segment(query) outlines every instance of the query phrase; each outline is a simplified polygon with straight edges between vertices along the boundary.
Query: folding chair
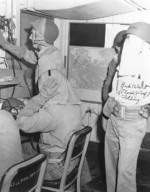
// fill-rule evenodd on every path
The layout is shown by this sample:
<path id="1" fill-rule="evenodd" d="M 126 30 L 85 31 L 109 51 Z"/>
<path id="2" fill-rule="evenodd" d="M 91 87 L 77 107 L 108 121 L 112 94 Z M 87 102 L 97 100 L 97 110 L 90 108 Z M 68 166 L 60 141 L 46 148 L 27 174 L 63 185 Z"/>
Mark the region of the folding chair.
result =
<path id="1" fill-rule="evenodd" d="M 64 159 L 60 159 L 60 163 L 63 163 L 64 167 L 64 171 L 63 171 L 61 179 L 53 180 L 44 180 L 42 188 L 42 192 L 48 191 L 63 192 L 68 190 L 74 183 L 77 191 L 78 192 L 80 192 L 80 180 L 82 168 L 86 153 L 87 149 L 91 134 L 92 128 L 88 126 L 86 126 L 86 127 L 82 129 L 75 132 L 71 137 L 68 143 L 67 148 L 65 152 Z M 77 160 L 77 163 L 74 169 L 69 173 L 68 171 L 71 161 L 74 161 Z M 48 159 L 48 163 L 51 163 L 55 161 L 50 161 Z M 55 160 L 58 162 L 58 159 Z"/>
<path id="2" fill-rule="evenodd" d="M 39 154 L 25 161 L 23 161 L 10 167 L 4 174 L 0 182 L 0 192 L 41 192 L 41 188 L 43 181 L 44 176 L 47 163 L 47 155 L 41 154 Z"/>

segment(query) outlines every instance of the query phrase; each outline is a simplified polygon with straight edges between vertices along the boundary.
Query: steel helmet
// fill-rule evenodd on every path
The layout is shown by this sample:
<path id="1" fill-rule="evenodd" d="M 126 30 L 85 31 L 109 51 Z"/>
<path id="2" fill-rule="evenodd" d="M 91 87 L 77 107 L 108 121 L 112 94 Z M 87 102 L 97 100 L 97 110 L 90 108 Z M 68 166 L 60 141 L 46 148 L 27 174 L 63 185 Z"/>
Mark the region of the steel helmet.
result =
<path id="1" fill-rule="evenodd" d="M 150 43 L 150 24 L 143 22 L 137 22 L 132 24 L 131 24 L 128 29 L 126 33 L 127 34 L 132 34 L 140 38 L 146 42 Z"/>
<path id="2" fill-rule="evenodd" d="M 55 23 L 49 20 L 50 19 L 43 18 L 39 18 L 41 19 L 38 19 L 31 23 L 33 28 L 36 30 L 37 38 L 36 36 L 37 40 L 44 40 L 49 44 L 53 44 L 53 43 L 57 38 L 59 34 L 59 30 Z"/>

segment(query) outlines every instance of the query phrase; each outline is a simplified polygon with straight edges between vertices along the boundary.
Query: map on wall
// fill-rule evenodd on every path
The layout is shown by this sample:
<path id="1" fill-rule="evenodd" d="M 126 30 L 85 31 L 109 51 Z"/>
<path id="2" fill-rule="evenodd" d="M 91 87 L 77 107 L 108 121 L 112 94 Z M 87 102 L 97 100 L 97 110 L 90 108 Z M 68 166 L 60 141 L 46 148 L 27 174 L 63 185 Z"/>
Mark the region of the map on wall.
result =
<path id="1" fill-rule="evenodd" d="M 114 54 L 114 52 L 112 48 L 107 48 L 91 47 L 71 46 L 69 48 L 69 57 L 68 76 L 69 80 L 72 86 L 76 88 L 101 91 L 103 84 L 103 82 L 106 76 L 107 70 L 108 65 Z"/>

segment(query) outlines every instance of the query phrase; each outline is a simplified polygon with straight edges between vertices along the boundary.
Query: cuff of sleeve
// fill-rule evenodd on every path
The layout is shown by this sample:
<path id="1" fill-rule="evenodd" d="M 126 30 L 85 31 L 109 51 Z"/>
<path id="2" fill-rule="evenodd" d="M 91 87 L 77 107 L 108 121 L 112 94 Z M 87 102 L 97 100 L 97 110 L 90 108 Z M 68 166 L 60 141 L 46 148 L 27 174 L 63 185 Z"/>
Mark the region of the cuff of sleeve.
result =
<path id="1" fill-rule="evenodd" d="M 30 116 L 39 111 L 40 108 L 43 107 L 46 102 L 44 98 L 40 95 L 37 95 L 32 98 L 31 99 L 24 108 L 20 111 L 19 116 Z"/>
<path id="2" fill-rule="evenodd" d="M 107 115 L 105 116 L 110 117 L 114 107 L 117 103 L 118 102 L 114 100 L 116 99 L 109 97 L 104 106 L 103 111 L 104 115 Z"/>

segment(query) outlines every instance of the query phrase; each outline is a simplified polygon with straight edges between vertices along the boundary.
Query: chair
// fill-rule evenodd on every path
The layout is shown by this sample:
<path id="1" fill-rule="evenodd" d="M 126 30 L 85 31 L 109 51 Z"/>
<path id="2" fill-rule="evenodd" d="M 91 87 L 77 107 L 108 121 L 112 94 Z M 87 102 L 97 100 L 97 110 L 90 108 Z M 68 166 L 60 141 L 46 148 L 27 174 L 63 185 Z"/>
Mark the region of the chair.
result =
<path id="1" fill-rule="evenodd" d="M 40 192 L 43 181 L 45 171 L 47 163 L 47 155 L 41 154 L 39 154 L 25 161 L 23 161 L 10 167 L 4 174 L 0 182 L 0 192 L 32 192 L 32 191 L 36 192 Z"/>
<path id="2" fill-rule="evenodd" d="M 80 192 L 80 180 L 82 168 L 88 145 L 91 134 L 92 128 L 88 126 L 86 126 L 86 127 L 80 130 L 75 132 L 71 137 L 68 143 L 67 148 L 65 152 L 65 156 L 63 160 L 59 160 L 64 162 L 64 170 L 61 179 L 55 180 L 44 180 L 42 188 L 42 192 L 49 191 L 61 192 L 68 191 L 67 189 L 69 189 L 74 183 L 77 190 L 77 192 Z M 77 160 L 78 158 L 78 162 L 73 170 L 69 173 L 68 174 L 69 165 L 71 162 L 72 161 Z M 48 162 L 49 164 L 49 159 Z"/>

